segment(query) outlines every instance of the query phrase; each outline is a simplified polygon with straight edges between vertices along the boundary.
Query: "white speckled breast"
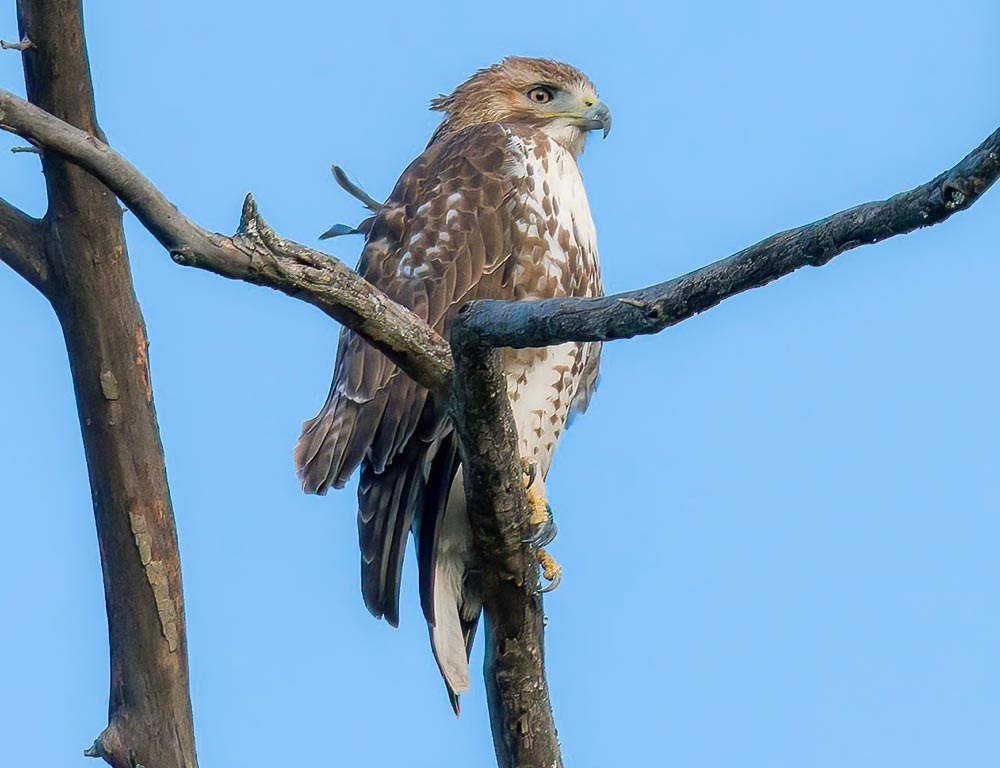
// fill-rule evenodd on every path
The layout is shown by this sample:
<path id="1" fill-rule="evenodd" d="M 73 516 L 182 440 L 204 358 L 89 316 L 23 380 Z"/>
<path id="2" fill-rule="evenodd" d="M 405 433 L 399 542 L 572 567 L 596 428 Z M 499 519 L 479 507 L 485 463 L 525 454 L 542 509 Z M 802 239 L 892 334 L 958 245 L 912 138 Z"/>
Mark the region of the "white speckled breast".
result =
<path id="1" fill-rule="evenodd" d="M 593 296 L 602 294 L 596 234 L 579 168 L 573 155 L 543 133 L 524 135 L 511 132 L 512 174 L 516 190 L 509 203 L 517 233 L 513 240 L 520 245 L 515 272 L 515 297 L 522 300 L 569 296 Z M 505 350 L 503 356 L 507 385 L 519 438 L 519 454 L 537 462 L 544 478 L 573 406 L 586 382 L 584 372 L 595 363 L 601 345 L 589 343 L 570 343 L 542 349 Z"/>

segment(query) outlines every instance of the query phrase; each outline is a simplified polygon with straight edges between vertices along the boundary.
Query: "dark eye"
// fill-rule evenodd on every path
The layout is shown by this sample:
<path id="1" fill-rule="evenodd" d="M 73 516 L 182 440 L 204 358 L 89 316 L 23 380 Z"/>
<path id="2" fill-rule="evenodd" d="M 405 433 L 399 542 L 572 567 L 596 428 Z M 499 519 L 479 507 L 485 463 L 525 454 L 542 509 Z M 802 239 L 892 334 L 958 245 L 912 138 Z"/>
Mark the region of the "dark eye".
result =
<path id="1" fill-rule="evenodd" d="M 543 86 L 536 86 L 527 91 L 527 96 L 533 103 L 540 104 L 545 104 L 551 101 L 554 97 L 553 92 L 550 88 Z"/>

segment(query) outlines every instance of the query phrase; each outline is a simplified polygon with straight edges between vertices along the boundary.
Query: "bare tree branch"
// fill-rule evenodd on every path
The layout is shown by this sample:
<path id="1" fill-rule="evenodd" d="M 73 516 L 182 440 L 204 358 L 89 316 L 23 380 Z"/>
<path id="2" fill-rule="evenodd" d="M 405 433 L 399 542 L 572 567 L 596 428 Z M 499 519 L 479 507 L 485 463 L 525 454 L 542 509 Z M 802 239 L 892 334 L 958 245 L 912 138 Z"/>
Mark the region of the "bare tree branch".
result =
<path id="1" fill-rule="evenodd" d="M 433 391 L 444 393 L 450 384 L 452 365 L 448 344 L 421 319 L 393 301 L 336 258 L 279 237 L 262 219 L 251 196 L 245 202 L 239 231 L 232 237 L 210 232 L 191 221 L 129 162 L 98 138 L 69 125 L 7 91 L 0 89 L 0 126 L 68 158 L 103 181 L 139 219 L 179 264 L 201 268 L 226 277 L 269 287 L 317 306 L 337 321 L 359 332 L 416 380 Z"/>
<path id="2" fill-rule="evenodd" d="M 53 152 L 42 156 L 49 206 L 42 229 L 49 276 L 46 291 L 63 329 L 76 395 L 101 553 L 110 640 L 110 687 L 108 725 L 85 754 L 102 758 L 116 768 L 134 768 L 138 765 L 197 768 L 189 688 L 184 608 L 176 532 L 152 396 L 144 322 L 134 294 L 117 200 L 98 179 Z M 38 43 L 21 51 L 28 97 L 33 103 L 94 136 L 99 136 L 79 0 L 18 0 L 19 32 Z"/>
<path id="3" fill-rule="evenodd" d="M 42 233 L 41 222 L 27 215 L 0 197 L 0 260 L 8 265 L 42 293 L 46 294 L 49 269 L 44 254 L 44 240 Z"/>
<path id="4" fill-rule="evenodd" d="M 572 341 L 603 341 L 655 333 L 713 307 L 725 299 L 752 288 L 759 287 L 805 266 L 821 266 L 848 250 L 942 222 L 955 213 L 970 207 L 1000 176 L 1000 128 L 956 165 L 927 183 L 883 201 L 866 203 L 843 211 L 822 220 L 772 236 L 736 254 L 688 274 L 654 286 L 609 297 L 556 299 L 534 302 L 477 301 L 464 306 L 459 325 L 482 344 L 498 347 L 537 347 Z"/>
<path id="5" fill-rule="evenodd" d="M 448 343 L 418 316 L 389 298 L 374 286 L 334 257 L 282 238 L 274 232 L 258 214 L 252 196 L 248 196 L 244 204 L 239 230 L 233 238 L 220 238 L 224 249 L 217 254 L 176 250 L 171 254 L 176 262 L 205 269 L 276 289 L 314 305 L 339 322 L 364 336 L 418 383 L 439 394 L 446 394 L 450 386 L 453 365 Z M 235 263 L 234 254 L 247 255 L 249 259 L 244 268 Z M 240 273 L 231 275 L 223 272 L 236 266 Z"/>

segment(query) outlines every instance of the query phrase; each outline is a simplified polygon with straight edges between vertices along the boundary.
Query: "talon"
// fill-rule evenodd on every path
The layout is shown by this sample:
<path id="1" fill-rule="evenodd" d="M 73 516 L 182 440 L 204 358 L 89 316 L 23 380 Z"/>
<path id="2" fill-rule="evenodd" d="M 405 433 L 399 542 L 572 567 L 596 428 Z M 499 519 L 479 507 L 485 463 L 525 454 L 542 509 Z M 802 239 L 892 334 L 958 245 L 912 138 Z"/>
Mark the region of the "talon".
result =
<path id="1" fill-rule="evenodd" d="M 537 464 L 533 460 L 526 458 L 521 458 L 520 461 L 523 473 L 525 476 L 525 488 L 531 488 L 537 476 Z"/>
<path id="2" fill-rule="evenodd" d="M 554 520 L 552 509 L 545 496 L 543 483 L 536 483 L 538 475 L 536 462 L 530 459 L 521 458 L 528 503 L 528 527 L 530 532 L 522 542 L 532 544 L 540 550 L 554 540 L 558 530 Z M 546 556 L 557 571 L 557 566 L 550 556 Z M 554 580 L 558 584 L 558 574 Z M 550 585 L 546 591 L 554 587 Z"/>
<path id="3" fill-rule="evenodd" d="M 556 535 L 557 531 L 552 510 L 539 483 L 528 488 L 527 492 L 529 511 L 528 523 L 529 531 L 526 541 L 542 548 L 552 542 Z"/>
<path id="4" fill-rule="evenodd" d="M 554 541 L 558 532 L 558 528 L 554 520 L 551 508 L 547 503 L 547 516 L 545 521 L 538 525 L 534 534 L 528 540 L 539 548 L 546 547 Z"/>
<path id="5" fill-rule="evenodd" d="M 538 591 L 543 594 L 554 590 L 559 584 L 561 580 L 562 569 L 550 553 L 543 549 L 539 549 L 537 555 L 538 561 L 542 568 L 542 575 L 550 583 Z"/>

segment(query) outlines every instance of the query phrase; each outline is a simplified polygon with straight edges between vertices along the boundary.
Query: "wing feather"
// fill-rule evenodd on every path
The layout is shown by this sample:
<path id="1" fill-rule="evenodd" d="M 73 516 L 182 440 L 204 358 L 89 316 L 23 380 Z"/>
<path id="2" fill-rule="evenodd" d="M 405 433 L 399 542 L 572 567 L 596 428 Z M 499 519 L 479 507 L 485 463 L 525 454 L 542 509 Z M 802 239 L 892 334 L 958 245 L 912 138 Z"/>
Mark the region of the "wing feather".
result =
<path id="1" fill-rule="evenodd" d="M 342 487 L 360 464 L 358 525 L 362 552 L 362 589 L 368 609 L 394 623 L 398 620 L 399 580 L 406 536 L 411 527 L 432 531 L 448 500 L 443 483 L 454 475 L 456 453 L 444 405 L 397 369 L 387 358 L 350 330 L 341 333 L 332 388 L 320 414 L 305 423 L 294 456 L 304 490 L 323 494 L 330 486 Z M 393 299 L 410 308 L 447 338 L 452 318 L 462 303 L 478 297 L 513 298 L 512 218 L 507 203 L 512 192 L 507 170 L 510 134 L 499 124 L 471 126 L 435 142 L 407 168 L 372 223 L 358 267 L 363 276 Z M 424 494 L 429 473 L 443 440 L 447 445 L 443 479 L 437 477 L 433 493 Z M 420 557 L 433 570 L 433 546 Z"/>

